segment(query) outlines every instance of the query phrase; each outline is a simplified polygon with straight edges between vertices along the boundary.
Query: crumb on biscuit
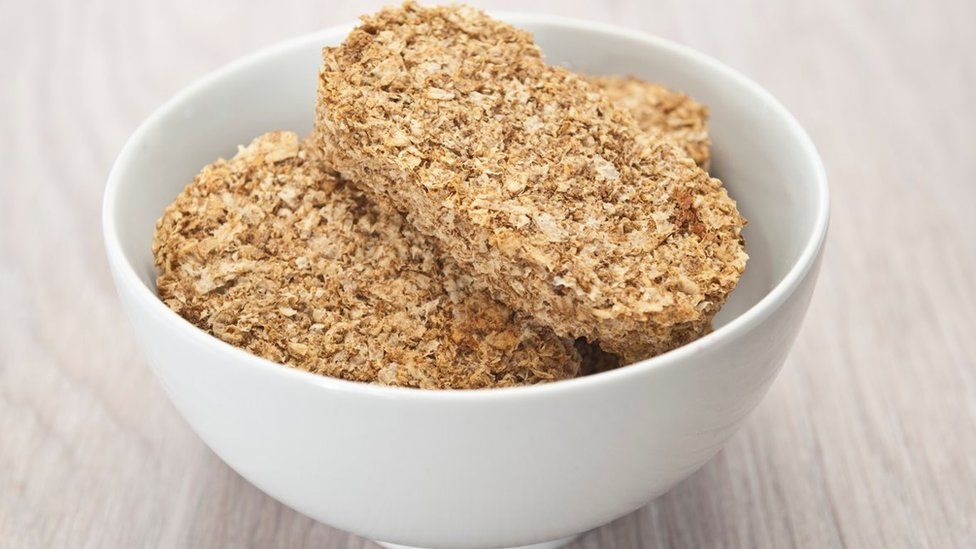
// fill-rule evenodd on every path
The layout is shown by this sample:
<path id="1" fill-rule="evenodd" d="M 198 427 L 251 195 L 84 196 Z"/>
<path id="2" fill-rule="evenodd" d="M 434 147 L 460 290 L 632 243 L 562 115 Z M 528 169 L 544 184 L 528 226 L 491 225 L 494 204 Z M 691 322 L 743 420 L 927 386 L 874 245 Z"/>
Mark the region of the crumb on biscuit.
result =
<path id="1" fill-rule="evenodd" d="M 626 111 L 632 115 L 640 128 L 652 139 L 667 139 L 683 150 L 700 166 L 707 171 L 710 158 L 710 141 L 707 128 L 708 108 L 683 93 L 671 90 L 663 86 L 642 80 L 632 76 L 585 76 L 584 78 L 608 97 L 615 106 Z"/>

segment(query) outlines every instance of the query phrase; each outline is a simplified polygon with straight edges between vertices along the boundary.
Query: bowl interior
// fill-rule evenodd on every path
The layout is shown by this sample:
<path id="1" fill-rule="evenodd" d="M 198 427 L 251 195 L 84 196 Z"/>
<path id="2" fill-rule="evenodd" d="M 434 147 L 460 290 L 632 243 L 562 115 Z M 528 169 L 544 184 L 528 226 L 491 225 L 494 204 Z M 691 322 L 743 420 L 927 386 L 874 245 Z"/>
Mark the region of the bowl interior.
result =
<path id="1" fill-rule="evenodd" d="M 712 174 L 722 180 L 750 223 L 744 232 L 750 259 L 742 280 L 715 322 L 717 329 L 759 302 L 793 267 L 816 234 L 823 214 L 824 194 L 819 163 L 802 130 L 784 109 L 759 87 L 714 60 L 674 44 L 635 33 L 576 22 L 521 16 L 502 17 L 534 34 L 550 62 L 592 74 L 631 74 L 686 92 L 711 108 L 710 131 L 713 143 Z M 156 274 L 150 247 L 155 222 L 165 208 L 202 167 L 217 158 L 234 155 L 237 144 L 245 144 L 258 135 L 276 129 L 291 130 L 303 135 L 311 131 L 321 46 L 341 42 L 351 26 L 302 37 L 235 62 L 181 92 L 141 126 L 121 154 L 110 179 L 106 203 L 111 238 L 116 238 L 125 258 L 142 284 L 154 294 Z"/>

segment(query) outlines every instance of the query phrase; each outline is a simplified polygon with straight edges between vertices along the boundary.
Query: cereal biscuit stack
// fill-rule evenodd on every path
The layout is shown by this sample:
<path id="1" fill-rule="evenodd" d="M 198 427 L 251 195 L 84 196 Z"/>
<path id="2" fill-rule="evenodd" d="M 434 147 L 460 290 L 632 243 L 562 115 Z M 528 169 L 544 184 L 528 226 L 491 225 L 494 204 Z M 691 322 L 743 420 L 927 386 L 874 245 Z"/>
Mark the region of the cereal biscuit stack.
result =
<path id="1" fill-rule="evenodd" d="M 599 372 L 663 352 L 700 337 L 738 280 L 746 261 L 740 231 L 745 222 L 719 182 L 704 173 L 710 157 L 706 108 L 687 96 L 632 77 L 582 77 L 546 64 L 529 35 L 465 6 L 425 8 L 409 3 L 366 18 L 341 46 L 324 50 L 314 134 L 303 143 L 293 133 L 273 132 L 256 139 L 233 158 L 208 165 L 163 213 L 153 238 L 158 294 L 171 309 L 216 337 L 265 358 L 305 370 L 354 381 L 436 389 L 470 389 L 540 383 Z"/>

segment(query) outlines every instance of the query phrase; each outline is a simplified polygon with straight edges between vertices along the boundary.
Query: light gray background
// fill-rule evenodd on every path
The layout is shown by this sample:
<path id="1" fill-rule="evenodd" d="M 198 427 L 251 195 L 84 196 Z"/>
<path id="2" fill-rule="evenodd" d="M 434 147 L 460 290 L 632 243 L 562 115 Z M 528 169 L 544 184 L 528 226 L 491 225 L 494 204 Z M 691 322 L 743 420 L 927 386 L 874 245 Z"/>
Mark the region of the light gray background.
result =
<path id="1" fill-rule="evenodd" d="M 831 181 L 834 214 L 821 281 L 800 340 L 767 398 L 727 448 L 697 474 L 645 508 L 586 536 L 575 547 L 975 546 L 976 542 L 976 142 L 976 3 L 969 0 L 917 2 L 827 0 L 823 2 L 615 1 L 530 2 L 478 2 L 479 7 L 554 13 L 621 24 L 683 42 L 722 60 L 766 86 L 794 112 L 821 150 Z M 119 307 L 104 259 L 99 224 L 101 191 L 113 158 L 136 125 L 175 91 L 226 62 L 282 39 L 349 20 L 377 4 L 302 0 L 283 2 L 129 2 L 120 0 L 0 2 L 0 494 L 0 546 L 124 547 L 144 546 L 373 547 L 370 543 L 304 517 L 273 501 L 236 475 L 202 444 L 172 408 L 141 355 Z"/>

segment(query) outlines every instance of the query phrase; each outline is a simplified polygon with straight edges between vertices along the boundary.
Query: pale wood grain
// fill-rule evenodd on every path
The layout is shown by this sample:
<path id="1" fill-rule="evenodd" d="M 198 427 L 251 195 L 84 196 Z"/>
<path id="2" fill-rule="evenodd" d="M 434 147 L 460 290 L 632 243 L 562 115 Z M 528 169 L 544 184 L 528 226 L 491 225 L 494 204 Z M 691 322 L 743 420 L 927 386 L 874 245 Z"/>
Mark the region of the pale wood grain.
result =
<path id="1" fill-rule="evenodd" d="M 976 212 L 976 36 L 976 3 L 966 0 L 931 2 L 731 2 L 618 2 L 483 2 L 482 7 L 556 13 L 623 24 L 684 42 L 729 63 L 769 88 L 798 116 L 819 146 L 831 178 L 833 199 L 832 229 L 820 285 L 796 348 L 767 398 L 725 450 L 698 473 L 646 508 L 585 536 L 575 547 L 821 547 L 825 546 L 976 547 Z M 137 349 L 114 294 L 102 251 L 99 221 L 101 191 L 109 166 L 128 134 L 153 108 L 191 80 L 236 57 L 277 40 L 345 21 L 376 6 L 372 3 L 283 2 L 143 3 L 97 0 L 90 2 L 3 2 L 0 6 L 0 391 L 0 546 L 131 547 L 135 546 L 374 547 L 371 543 L 314 522 L 275 502 L 232 472 L 201 443 L 172 408 Z"/>

